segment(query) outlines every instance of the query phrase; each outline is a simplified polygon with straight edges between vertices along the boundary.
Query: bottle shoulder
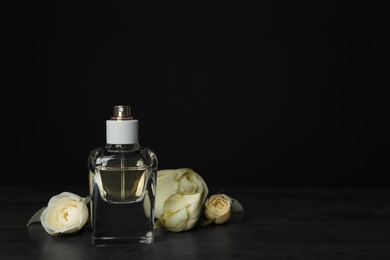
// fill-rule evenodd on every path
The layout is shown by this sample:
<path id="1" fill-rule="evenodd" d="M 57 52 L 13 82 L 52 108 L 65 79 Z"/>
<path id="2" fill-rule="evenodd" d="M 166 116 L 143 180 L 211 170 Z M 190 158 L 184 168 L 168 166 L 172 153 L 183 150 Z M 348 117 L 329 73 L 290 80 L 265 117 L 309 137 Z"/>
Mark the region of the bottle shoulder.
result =
<path id="1" fill-rule="evenodd" d="M 128 154 L 135 154 L 140 153 L 153 154 L 155 157 L 155 153 L 152 148 L 139 146 L 135 147 L 110 147 L 104 146 L 106 147 L 97 147 L 90 151 L 90 155 L 105 154 L 119 154 L 123 153 Z"/>
<path id="2" fill-rule="evenodd" d="M 157 167 L 157 157 L 153 150 L 149 148 L 140 146 L 131 148 L 127 147 L 106 147 L 99 147 L 92 150 L 89 155 L 88 161 L 90 166 L 96 167 L 97 166 L 117 167 L 121 167 L 125 166 L 127 167 L 144 166 L 148 166 Z"/>

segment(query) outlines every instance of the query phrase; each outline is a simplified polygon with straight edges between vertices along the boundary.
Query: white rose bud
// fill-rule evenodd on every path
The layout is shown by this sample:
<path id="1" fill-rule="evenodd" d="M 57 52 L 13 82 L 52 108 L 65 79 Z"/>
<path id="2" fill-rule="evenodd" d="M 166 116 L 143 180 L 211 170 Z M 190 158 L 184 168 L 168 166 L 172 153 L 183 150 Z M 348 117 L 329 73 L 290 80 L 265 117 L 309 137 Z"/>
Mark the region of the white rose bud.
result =
<path id="1" fill-rule="evenodd" d="M 204 213 L 207 219 L 212 220 L 216 224 L 221 224 L 227 222 L 230 218 L 232 210 L 232 200 L 227 195 L 223 194 L 215 194 L 206 200 L 205 205 L 205 211 Z"/>
<path id="2" fill-rule="evenodd" d="M 155 217 L 158 218 L 163 214 L 163 209 L 165 201 L 172 195 L 178 192 L 187 194 L 191 194 L 200 193 L 200 199 L 202 206 L 209 192 L 207 185 L 201 176 L 189 168 L 180 168 L 178 169 L 159 170 L 157 173 L 157 177 L 155 209 Z"/>
<path id="3" fill-rule="evenodd" d="M 201 198 L 201 193 L 186 194 L 184 193 L 175 193 L 165 200 L 163 207 L 163 213 L 159 219 L 164 227 L 168 230 L 174 232 L 179 232 L 188 230 L 193 228 L 196 224 L 201 214 L 202 207 Z"/>
<path id="4" fill-rule="evenodd" d="M 88 219 L 89 215 L 85 199 L 75 194 L 68 192 L 64 192 L 52 197 L 49 201 L 47 206 L 44 210 L 40 216 L 40 220 L 41 224 L 49 235 L 57 235 L 62 233 L 66 234 L 73 233 L 79 230 L 84 226 Z"/>

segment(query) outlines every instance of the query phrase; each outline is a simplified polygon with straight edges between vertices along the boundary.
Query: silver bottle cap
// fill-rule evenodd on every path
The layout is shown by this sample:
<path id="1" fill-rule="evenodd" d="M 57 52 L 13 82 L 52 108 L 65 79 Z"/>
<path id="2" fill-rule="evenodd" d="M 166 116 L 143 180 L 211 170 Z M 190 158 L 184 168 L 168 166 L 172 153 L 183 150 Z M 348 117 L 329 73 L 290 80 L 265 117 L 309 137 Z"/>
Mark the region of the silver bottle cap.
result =
<path id="1" fill-rule="evenodd" d="M 120 106 L 114 106 L 113 109 L 113 116 L 110 118 L 113 120 L 130 120 L 134 118 L 131 115 L 131 107 L 129 106 L 124 106 L 118 105 Z"/>

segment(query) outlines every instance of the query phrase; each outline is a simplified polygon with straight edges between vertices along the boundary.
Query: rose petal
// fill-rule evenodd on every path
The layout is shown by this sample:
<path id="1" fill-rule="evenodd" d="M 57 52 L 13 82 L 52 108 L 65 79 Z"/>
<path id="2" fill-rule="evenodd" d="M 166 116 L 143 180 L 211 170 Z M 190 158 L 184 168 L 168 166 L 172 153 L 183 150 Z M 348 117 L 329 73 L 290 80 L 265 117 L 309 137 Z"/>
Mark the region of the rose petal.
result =
<path id="1" fill-rule="evenodd" d="M 68 192 L 64 192 L 52 197 L 49 201 L 48 205 L 43 211 L 40 217 L 40 221 L 46 232 L 52 235 L 63 234 L 61 233 L 67 234 L 75 232 L 79 230 L 84 226 L 88 219 L 88 209 L 85 202 L 85 199 L 75 194 Z"/>

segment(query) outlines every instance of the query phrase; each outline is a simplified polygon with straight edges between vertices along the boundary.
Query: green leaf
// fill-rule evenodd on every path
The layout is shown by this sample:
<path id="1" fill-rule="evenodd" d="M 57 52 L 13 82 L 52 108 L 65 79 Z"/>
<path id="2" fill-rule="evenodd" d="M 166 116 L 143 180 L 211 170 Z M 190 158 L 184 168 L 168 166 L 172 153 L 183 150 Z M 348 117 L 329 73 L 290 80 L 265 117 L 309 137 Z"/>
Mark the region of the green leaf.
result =
<path id="1" fill-rule="evenodd" d="M 160 220 L 156 220 L 154 223 L 154 229 L 159 228 L 162 226 L 162 222 Z"/>
<path id="2" fill-rule="evenodd" d="M 230 198 L 232 202 L 232 212 L 244 212 L 244 208 L 243 207 L 239 201 L 235 199 L 230 197 Z"/>
<path id="3" fill-rule="evenodd" d="M 88 204 L 91 200 L 91 196 L 89 196 L 85 197 L 85 201 L 84 199 L 85 204 Z"/>
<path id="4" fill-rule="evenodd" d="M 204 227 L 209 225 L 213 223 L 215 219 L 202 219 L 198 221 L 197 226 L 200 227 Z"/>
<path id="5" fill-rule="evenodd" d="M 40 217 L 42 213 L 47 207 L 44 207 L 42 208 L 33 215 L 28 222 L 27 225 L 28 226 L 32 223 L 40 222 Z"/>

